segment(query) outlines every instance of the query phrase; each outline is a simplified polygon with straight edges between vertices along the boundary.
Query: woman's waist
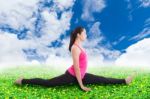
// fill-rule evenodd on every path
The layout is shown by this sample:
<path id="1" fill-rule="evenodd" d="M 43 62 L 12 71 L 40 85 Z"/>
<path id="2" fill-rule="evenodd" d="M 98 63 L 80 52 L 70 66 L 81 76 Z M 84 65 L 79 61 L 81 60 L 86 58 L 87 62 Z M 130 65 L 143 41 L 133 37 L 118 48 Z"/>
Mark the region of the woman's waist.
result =
<path id="1" fill-rule="evenodd" d="M 80 69 L 80 71 L 85 71 L 87 68 L 87 66 L 82 66 L 84 67 L 79 67 Z M 67 69 L 69 70 L 74 70 L 73 64 L 72 66 Z"/>
<path id="2" fill-rule="evenodd" d="M 79 68 L 86 68 L 87 66 L 87 64 L 79 64 Z M 74 66 L 75 65 L 71 65 L 70 68 L 73 68 Z"/>

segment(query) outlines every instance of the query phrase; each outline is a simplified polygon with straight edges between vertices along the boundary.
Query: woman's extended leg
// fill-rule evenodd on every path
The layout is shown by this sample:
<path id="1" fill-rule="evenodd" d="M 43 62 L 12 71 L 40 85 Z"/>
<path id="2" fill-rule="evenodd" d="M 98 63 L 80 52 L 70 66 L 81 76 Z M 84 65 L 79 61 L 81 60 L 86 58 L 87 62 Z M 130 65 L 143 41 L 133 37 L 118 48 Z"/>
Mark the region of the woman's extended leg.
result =
<path id="1" fill-rule="evenodd" d="M 126 84 L 126 80 L 124 79 L 110 78 L 105 77 L 101 76 L 88 73 L 86 73 L 83 79 L 83 83 L 86 84 Z"/>
<path id="2" fill-rule="evenodd" d="M 77 83 L 77 82 L 76 78 L 69 74 L 67 70 L 65 73 L 56 77 L 49 79 L 36 78 L 28 79 L 22 79 L 22 84 L 26 84 L 39 85 L 49 87 L 63 85 L 73 83 Z"/>

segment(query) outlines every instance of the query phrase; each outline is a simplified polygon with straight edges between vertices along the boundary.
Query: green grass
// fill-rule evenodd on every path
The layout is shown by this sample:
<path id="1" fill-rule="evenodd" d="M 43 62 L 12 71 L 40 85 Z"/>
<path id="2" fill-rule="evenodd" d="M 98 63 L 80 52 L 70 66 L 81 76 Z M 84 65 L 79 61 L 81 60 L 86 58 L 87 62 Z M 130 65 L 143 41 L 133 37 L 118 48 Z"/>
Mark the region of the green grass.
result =
<path id="1" fill-rule="evenodd" d="M 113 66 L 109 67 L 102 67 L 92 68 L 88 68 L 88 72 L 99 75 L 109 77 L 120 78 L 124 78 L 126 77 L 135 71 L 137 72 L 137 75 L 133 82 L 129 85 L 101 85 L 103 84 L 95 85 L 97 84 L 90 85 L 92 84 L 87 85 L 88 88 L 89 86 L 92 90 L 88 92 L 81 91 L 77 84 L 75 84 L 46 88 L 41 86 L 35 85 L 31 85 L 17 86 L 13 84 L 16 79 L 21 76 L 25 77 L 26 78 L 38 77 L 43 78 L 51 78 L 63 73 L 65 71 L 61 70 L 58 70 L 47 67 L 37 66 L 28 66 L 26 67 L 24 66 L 8 69 L 0 73 L 0 99 L 51 99 L 150 99 L 150 71 L 146 69 L 137 68 L 117 67 Z"/>

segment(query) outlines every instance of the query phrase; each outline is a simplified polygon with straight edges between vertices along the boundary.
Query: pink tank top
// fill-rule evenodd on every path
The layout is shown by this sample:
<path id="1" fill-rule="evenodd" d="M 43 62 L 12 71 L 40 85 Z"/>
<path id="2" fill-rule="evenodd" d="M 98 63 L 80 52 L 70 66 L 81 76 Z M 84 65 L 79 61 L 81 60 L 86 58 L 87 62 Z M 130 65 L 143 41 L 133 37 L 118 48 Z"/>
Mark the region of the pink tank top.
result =
<path id="1" fill-rule="evenodd" d="M 79 65 L 81 76 L 82 80 L 83 79 L 86 72 L 87 66 L 87 62 L 88 64 L 87 57 L 88 59 L 86 52 L 81 49 L 77 44 L 73 44 L 80 48 L 81 52 L 79 56 Z M 74 76 L 76 76 L 75 73 L 73 65 L 72 65 L 67 69 L 70 74 Z"/>

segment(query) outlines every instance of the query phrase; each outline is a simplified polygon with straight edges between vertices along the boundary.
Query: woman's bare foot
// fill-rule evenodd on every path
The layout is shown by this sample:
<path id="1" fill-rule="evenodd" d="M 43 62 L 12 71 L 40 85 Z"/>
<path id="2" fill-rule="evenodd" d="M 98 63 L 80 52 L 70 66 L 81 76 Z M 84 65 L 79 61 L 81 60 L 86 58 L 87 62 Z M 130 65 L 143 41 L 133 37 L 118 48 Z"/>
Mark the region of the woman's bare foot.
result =
<path id="1" fill-rule="evenodd" d="M 133 74 L 129 76 L 124 80 L 127 82 L 125 83 L 129 85 L 132 81 L 136 74 L 134 72 Z"/>
<path id="2" fill-rule="evenodd" d="M 23 78 L 22 77 L 20 78 L 15 81 L 15 84 L 20 85 L 22 85 L 22 82 Z"/>

